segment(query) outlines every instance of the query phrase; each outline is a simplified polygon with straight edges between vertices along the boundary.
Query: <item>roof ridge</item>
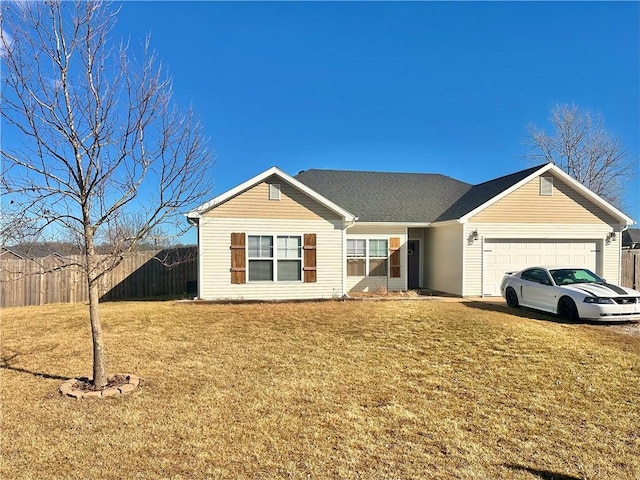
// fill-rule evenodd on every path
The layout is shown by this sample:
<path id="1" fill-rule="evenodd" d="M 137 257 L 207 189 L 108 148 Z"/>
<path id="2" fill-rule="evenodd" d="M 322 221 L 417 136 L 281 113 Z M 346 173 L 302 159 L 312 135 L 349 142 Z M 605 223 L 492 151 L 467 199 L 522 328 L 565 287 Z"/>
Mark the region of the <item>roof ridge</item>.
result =
<path id="1" fill-rule="evenodd" d="M 336 172 L 343 173 L 347 172 L 349 173 L 388 174 L 413 175 L 436 175 L 447 176 L 441 173 L 427 172 L 413 172 L 391 171 L 367 170 L 341 169 L 332 169 L 314 168 L 309 169 L 298 171 L 298 174 L 315 171 L 318 172 Z"/>
<path id="2" fill-rule="evenodd" d="M 474 186 L 473 184 L 450 176 L 442 173 L 416 172 L 379 171 L 367 170 L 358 170 L 326 169 L 311 168 L 313 169 L 302 170 L 292 176 L 295 178 L 308 173 L 312 173 L 316 172 L 323 173 L 350 174 L 378 175 L 399 176 L 413 177 L 428 176 L 433 178 L 438 177 L 449 180 L 472 187 Z"/>
<path id="3" fill-rule="evenodd" d="M 476 187 L 484 185 L 490 183 L 499 181 L 503 181 L 510 177 L 522 176 L 526 171 L 528 175 L 529 174 L 534 172 L 542 168 L 547 165 L 547 163 L 532 167 L 515 172 L 491 179 L 473 186 Z"/>

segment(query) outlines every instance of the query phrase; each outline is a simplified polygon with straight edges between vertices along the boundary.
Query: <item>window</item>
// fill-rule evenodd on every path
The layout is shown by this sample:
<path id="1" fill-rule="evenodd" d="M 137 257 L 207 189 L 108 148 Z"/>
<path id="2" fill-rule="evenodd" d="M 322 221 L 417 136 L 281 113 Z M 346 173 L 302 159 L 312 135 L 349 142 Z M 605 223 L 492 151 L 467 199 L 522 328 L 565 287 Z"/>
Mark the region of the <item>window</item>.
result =
<path id="1" fill-rule="evenodd" d="M 249 281 L 265 281 L 274 280 L 273 261 L 273 236 L 250 236 L 248 238 L 248 253 L 249 275 Z"/>
<path id="2" fill-rule="evenodd" d="M 607 283 L 597 275 L 589 270 L 585 269 L 557 269 L 553 270 L 549 270 L 554 280 L 557 285 L 564 285 L 582 283 Z"/>
<path id="3" fill-rule="evenodd" d="M 538 269 L 529 269 L 522 273 L 521 276 L 522 279 L 525 280 L 545 285 L 552 285 L 552 284 L 548 275 L 544 270 Z"/>
<path id="4" fill-rule="evenodd" d="M 302 253 L 301 238 L 298 236 L 277 236 L 278 245 L 277 254 L 277 276 L 279 281 L 301 281 L 301 259 Z"/>
<path id="5" fill-rule="evenodd" d="M 248 281 L 301 281 L 302 263 L 302 245 L 300 236 L 280 236 L 258 235 L 248 235 Z"/>
<path id="6" fill-rule="evenodd" d="M 543 196 L 551 196 L 553 192 L 553 178 L 551 177 L 540 177 L 540 195 Z"/>
<path id="7" fill-rule="evenodd" d="M 387 276 L 388 267 L 388 240 L 384 239 L 372 239 L 368 241 L 368 250 L 367 247 L 367 240 L 363 239 L 347 239 L 347 276 Z"/>
<path id="8" fill-rule="evenodd" d="M 347 239 L 347 276 L 366 276 L 366 240 L 354 239 Z"/>
<path id="9" fill-rule="evenodd" d="M 388 244 L 387 240 L 369 240 L 369 276 L 387 276 L 387 266 Z"/>

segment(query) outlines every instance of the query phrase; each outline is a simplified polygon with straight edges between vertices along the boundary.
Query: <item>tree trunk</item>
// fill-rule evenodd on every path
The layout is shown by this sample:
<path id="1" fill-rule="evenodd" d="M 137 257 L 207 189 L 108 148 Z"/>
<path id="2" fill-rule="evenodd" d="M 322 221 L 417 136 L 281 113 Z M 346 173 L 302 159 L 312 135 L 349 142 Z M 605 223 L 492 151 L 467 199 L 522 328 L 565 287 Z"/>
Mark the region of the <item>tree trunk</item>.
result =
<path id="1" fill-rule="evenodd" d="M 98 281 L 96 277 L 97 270 L 97 262 L 95 254 L 94 237 L 94 229 L 90 226 L 89 211 L 85 209 L 84 213 L 85 231 L 84 229 L 85 252 L 85 264 L 89 298 L 89 312 L 92 334 L 93 356 L 93 385 L 100 388 L 104 387 L 107 383 L 105 364 L 105 352 L 102 328 L 101 323 L 98 306 L 99 302 L 99 296 Z"/>
<path id="2" fill-rule="evenodd" d="M 101 322 L 98 307 L 99 295 L 97 282 L 93 281 L 89 281 L 89 311 L 92 334 L 93 354 L 93 384 L 97 387 L 102 387 L 106 385 L 107 381 L 105 365 L 105 357 L 103 336 Z"/>

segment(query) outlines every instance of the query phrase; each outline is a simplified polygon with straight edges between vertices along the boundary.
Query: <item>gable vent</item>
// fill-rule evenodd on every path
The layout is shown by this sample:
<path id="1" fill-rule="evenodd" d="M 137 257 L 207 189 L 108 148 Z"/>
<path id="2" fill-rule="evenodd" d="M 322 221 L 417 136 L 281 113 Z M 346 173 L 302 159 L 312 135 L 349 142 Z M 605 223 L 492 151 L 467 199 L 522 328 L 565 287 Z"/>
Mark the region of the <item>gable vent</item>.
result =
<path id="1" fill-rule="evenodd" d="M 280 200 L 281 196 L 281 193 L 280 184 L 269 184 L 269 200 Z"/>
<path id="2" fill-rule="evenodd" d="M 540 177 L 540 195 L 543 196 L 551 196 L 553 192 L 553 178 L 551 177 Z"/>

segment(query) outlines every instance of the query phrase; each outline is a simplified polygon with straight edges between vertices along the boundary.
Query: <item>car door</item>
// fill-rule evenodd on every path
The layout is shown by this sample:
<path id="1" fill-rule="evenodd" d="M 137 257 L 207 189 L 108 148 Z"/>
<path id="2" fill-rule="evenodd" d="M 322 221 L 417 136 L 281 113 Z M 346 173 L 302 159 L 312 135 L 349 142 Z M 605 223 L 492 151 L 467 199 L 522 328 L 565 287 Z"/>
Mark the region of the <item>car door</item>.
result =
<path id="1" fill-rule="evenodd" d="M 538 268 L 534 268 L 525 271 L 521 275 L 522 282 L 521 297 L 522 297 L 521 304 L 523 305 L 542 310 L 553 311 L 555 289 L 551 280 L 547 272 L 543 269 Z"/>

